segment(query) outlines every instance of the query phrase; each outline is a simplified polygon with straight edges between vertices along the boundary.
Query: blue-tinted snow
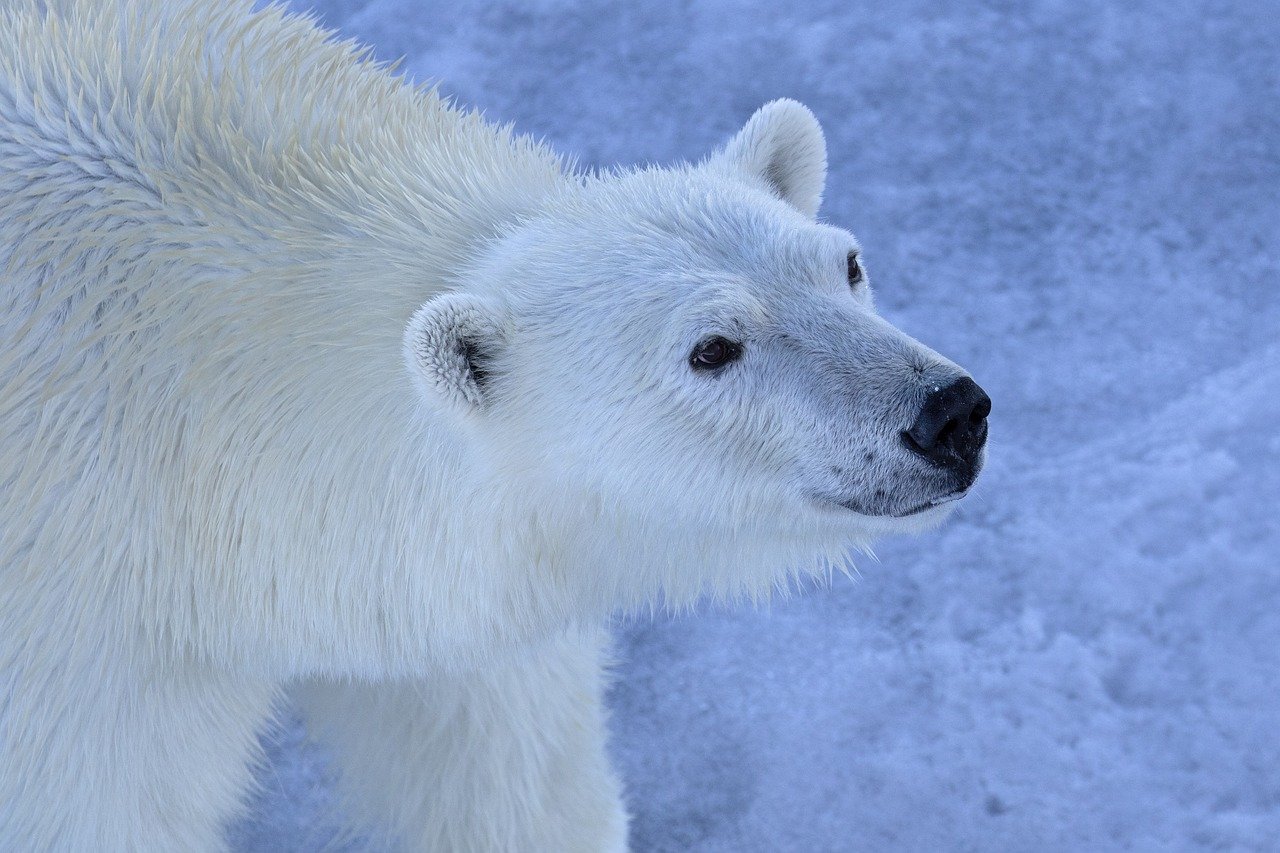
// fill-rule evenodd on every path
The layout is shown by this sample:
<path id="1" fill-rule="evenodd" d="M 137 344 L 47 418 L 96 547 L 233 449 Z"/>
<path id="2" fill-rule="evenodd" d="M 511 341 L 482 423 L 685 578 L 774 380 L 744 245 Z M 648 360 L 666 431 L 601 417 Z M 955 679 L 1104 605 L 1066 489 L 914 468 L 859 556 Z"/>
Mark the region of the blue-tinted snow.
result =
<path id="1" fill-rule="evenodd" d="M 970 369 L 995 399 L 991 461 L 978 493 L 942 531 L 879 546 L 879 561 L 859 560 L 860 575 L 757 612 L 743 609 L 622 625 L 613 709 L 613 755 L 626 780 L 637 851 L 1275 849 L 1280 842 L 1280 44 L 1280 17 L 1272 0 L 1059 0 L 1055 2 L 645 2 L 321 0 L 312 6 L 326 23 L 457 97 L 594 165 L 697 158 L 724 139 L 763 101 L 789 95 L 810 104 L 826 127 L 833 166 L 823 215 L 861 236 L 883 314 Z M 233 830 L 239 850 L 313 850 L 328 838 L 334 821 L 322 751 L 302 744 L 296 724 L 276 731 L 254 815 Z"/>

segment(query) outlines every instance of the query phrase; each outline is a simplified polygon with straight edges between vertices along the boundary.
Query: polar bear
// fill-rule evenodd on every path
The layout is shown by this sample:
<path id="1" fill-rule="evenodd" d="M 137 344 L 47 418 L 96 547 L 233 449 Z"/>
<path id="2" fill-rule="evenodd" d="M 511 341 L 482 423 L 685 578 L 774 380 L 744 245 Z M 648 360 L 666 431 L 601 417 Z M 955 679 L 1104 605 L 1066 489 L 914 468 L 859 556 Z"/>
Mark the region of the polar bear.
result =
<path id="1" fill-rule="evenodd" d="M 213 850 L 251 783 L 258 733 L 287 694 L 333 748 L 351 816 L 409 850 L 588 851 L 625 849 L 626 814 L 603 748 L 602 627 L 617 610 L 705 597 L 760 597 L 795 574 L 825 571 L 851 545 L 937 521 L 969 490 L 982 466 L 990 400 L 964 371 L 876 316 L 859 246 L 848 232 L 817 220 L 827 164 L 822 132 L 809 110 L 790 100 L 767 104 L 722 148 L 697 164 L 583 175 L 546 148 L 412 87 L 303 18 L 237 0 L 8 0 L 0 14 L 0 848 L 16 850 Z"/>

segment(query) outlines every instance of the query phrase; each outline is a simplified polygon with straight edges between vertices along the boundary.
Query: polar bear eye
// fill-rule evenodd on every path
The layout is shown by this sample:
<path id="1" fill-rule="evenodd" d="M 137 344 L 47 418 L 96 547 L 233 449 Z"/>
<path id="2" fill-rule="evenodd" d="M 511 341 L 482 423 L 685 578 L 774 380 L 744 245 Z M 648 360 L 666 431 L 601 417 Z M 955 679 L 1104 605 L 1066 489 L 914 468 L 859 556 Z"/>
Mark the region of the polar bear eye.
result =
<path id="1" fill-rule="evenodd" d="M 697 370 L 712 370 L 717 369 L 741 357 L 742 345 L 722 337 L 716 336 L 703 341 L 695 348 L 690 357 L 690 366 Z"/>
<path id="2" fill-rule="evenodd" d="M 847 272 L 849 285 L 853 287 L 860 283 L 864 277 L 857 252 L 849 252 L 847 259 Z"/>

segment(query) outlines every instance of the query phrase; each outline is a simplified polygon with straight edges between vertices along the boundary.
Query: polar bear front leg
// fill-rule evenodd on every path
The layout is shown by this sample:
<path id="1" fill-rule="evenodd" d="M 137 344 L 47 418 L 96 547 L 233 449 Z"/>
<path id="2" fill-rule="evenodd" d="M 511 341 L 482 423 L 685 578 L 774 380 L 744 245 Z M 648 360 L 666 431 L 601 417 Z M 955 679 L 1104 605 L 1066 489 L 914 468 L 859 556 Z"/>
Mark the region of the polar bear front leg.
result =
<path id="1" fill-rule="evenodd" d="M 333 749 L 339 765 L 340 785 L 353 818 L 390 835 L 406 850 L 595 853 L 626 850 L 626 820 L 618 783 L 604 755 L 605 729 L 601 699 L 604 634 L 591 637 L 559 638 L 472 674 L 384 684 L 309 682 L 295 694 L 313 732 Z"/>

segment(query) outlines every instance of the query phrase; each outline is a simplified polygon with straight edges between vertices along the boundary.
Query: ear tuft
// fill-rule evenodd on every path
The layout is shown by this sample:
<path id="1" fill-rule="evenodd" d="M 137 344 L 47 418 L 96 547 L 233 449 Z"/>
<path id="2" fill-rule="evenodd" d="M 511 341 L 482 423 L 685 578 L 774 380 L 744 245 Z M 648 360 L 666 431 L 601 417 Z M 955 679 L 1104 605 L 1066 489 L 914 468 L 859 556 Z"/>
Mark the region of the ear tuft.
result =
<path id="1" fill-rule="evenodd" d="M 764 182 L 775 195 L 809 217 L 816 217 L 825 185 L 827 166 L 826 143 L 820 124 L 812 112 L 801 103 L 790 99 L 779 99 L 768 103 L 755 112 L 745 125 L 711 161 L 721 163 Z"/>
<path id="2" fill-rule="evenodd" d="M 504 338 L 499 309 L 487 300 L 469 294 L 447 293 L 431 299 L 417 310 L 406 327 L 403 339 L 403 351 L 406 366 L 419 389 L 430 399 L 439 400 L 458 413 L 471 414 L 484 409 L 490 377 L 489 362 Z"/>

